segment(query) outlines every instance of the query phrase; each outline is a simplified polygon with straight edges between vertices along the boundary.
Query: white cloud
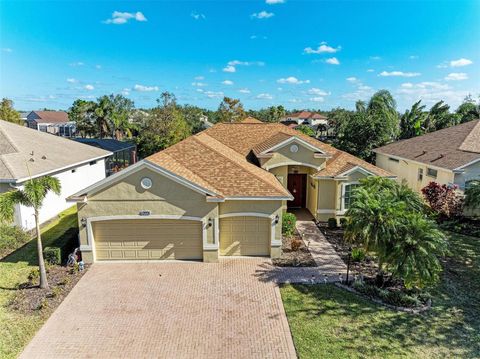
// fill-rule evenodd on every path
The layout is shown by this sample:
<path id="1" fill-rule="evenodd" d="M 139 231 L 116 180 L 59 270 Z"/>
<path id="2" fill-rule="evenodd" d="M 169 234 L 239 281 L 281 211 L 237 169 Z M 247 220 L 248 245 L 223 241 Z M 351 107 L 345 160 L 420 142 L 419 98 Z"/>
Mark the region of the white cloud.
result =
<path id="1" fill-rule="evenodd" d="M 285 3 L 285 0 L 266 0 L 265 3 L 270 5 L 279 4 Z"/>
<path id="2" fill-rule="evenodd" d="M 196 80 L 200 80 L 198 81 L 203 80 L 206 78 L 203 76 L 197 76 L 193 78 Z"/>
<path id="3" fill-rule="evenodd" d="M 335 57 L 331 57 L 333 58 L 329 58 L 325 60 L 326 63 L 334 65 L 338 65 L 340 64 L 339 60 Z"/>
<path id="4" fill-rule="evenodd" d="M 130 94 L 130 89 L 128 88 L 124 88 L 122 91 L 122 95 L 127 96 L 131 95 Z"/>
<path id="5" fill-rule="evenodd" d="M 351 82 L 356 82 L 358 79 L 355 77 L 349 77 L 345 79 L 348 81 Z"/>
<path id="6" fill-rule="evenodd" d="M 421 74 L 417 72 L 411 72 L 393 71 L 389 72 L 387 71 L 382 71 L 379 75 L 379 76 L 386 77 L 413 77 L 420 76 Z"/>
<path id="7" fill-rule="evenodd" d="M 306 83 L 305 84 L 311 83 L 310 82 L 310 80 L 300 80 L 295 77 L 291 76 L 290 76 L 286 78 L 281 78 L 277 80 L 277 83 L 286 84 L 292 84 L 297 85 Z"/>
<path id="8" fill-rule="evenodd" d="M 206 16 L 204 14 L 192 12 L 190 16 L 196 20 L 206 19 Z"/>
<path id="9" fill-rule="evenodd" d="M 467 74 L 465 73 L 449 73 L 444 79 L 448 81 L 452 81 L 467 80 L 468 78 Z"/>
<path id="10" fill-rule="evenodd" d="M 250 39 L 254 40 L 255 39 L 261 39 L 266 40 L 267 38 L 267 36 L 260 36 L 256 35 L 252 35 L 251 34 Z"/>
<path id="11" fill-rule="evenodd" d="M 379 56 L 370 56 L 370 60 L 372 60 L 376 61 L 381 60 L 381 57 Z"/>
<path id="12" fill-rule="evenodd" d="M 252 92 L 247 88 L 242 88 L 244 89 L 240 89 L 239 92 L 244 94 L 248 94 Z"/>
<path id="13" fill-rule="evenodd" d="M 315 49 L 308 47 L 304 49 L 304 53 L 309 54 L 331 53 L 335 53 L 341 50 L 341 46 L 334 48 L 328 45 L 326 42 L 323 42 Z"/>
<path id="14" fill-rule="evenodd" d="M 461 58 L 457 60 L 454 60 L 450 61 L 450 66 L 453 67 L 461 67 L 469 65 L 473 63 L 474 62 L 470 60 L 465 58 Z"/>
<path id="15" fill-rule="evenodd" d="M 86 65 L 82 62 L 78 61 L 79 62 L 74 62 L 69 64 L 70 66 L 75 67 L 79 66 L 83 66 Z"/>
<path id="16" fill-rule="evenodd" d="M 324 98 L 319 96 L 317 97 L 311 97 L 309 100 L 313 102 L 324 102 Z"/>
<path id="17" fill-rule="evenodd" d="M 233 85 L 234 83 L 233 81 L 229 80 L 224 80 L 222 83 L 222 84 L 227 85 Z"/>
<path id="18" fill-rule="evenodd" d="M 140 92 L 146 92 L 159 91 L 159 90 L 158 86 L 148 86 L 136 84 L 133 89 L 134 90 Z"/>
<path id="19" fill-rule="evenodd" d="M 102 66 L 98 64 L 96 65 L 95 66 L 96 69 L 101 69 L 102 67 Z"/>
<path id="20" fill-rule="evenodd" d="M 4 52 L 11 53 L 13 52 L 13 49 L 9 48 L 2 48 L 3 53 Z"/>
<path id="21" fill-rule="evenodd" d="M 204 91 L 205 95 L 210 98 L 220 98 L 224 97 L 224 93 L 220 91 L 217 92 L 213 91 Z"/>
<path id="22" fill-rule="evenodd" d="M 367 69 L 367 72 L 375 72 L 375 70 L 373 69 Z"/>
<path id="23" fill-rule="evenodd" d="M 147 20 L 145 16 L 144 16 L 142 12 L 131 13 L 129 12 L 124 12 L 114 11 L 111 18 L 104 21 L 103 22 L 103 23 L 108 24 L 112 24 L 119 25 L 127 23 L 130 19 L 133 19 L 140 22 L 146 22 Z"/>
<path id="24" fill-rule="evenodd" d="M 223 67 L 223 71 L 226 72 L 232 73 L 236 72 L 236 70 L 235 66 L 229 65 L 227 65 L 224 69 Z"/>
<path id="25" fill-rule="evenodd" d="M 307 91 L 308 94 L 319 96 L 326 96 L 331 94 L 321 89 L 317 88 L 312 88 Z"/>
<path id="26" fill-rule="evenodd" d="M 419 58 L 419 56 L 417 55 L 410 55 L 409 58 L 410 60 L 414 60 Z"/>
<path id="27" fill-rule="evenodd" d="M 458 90 L 454 89 L 448 84 L 437 82 L 428 82 L 412 83 L 408 82 L 402 84 L 396 92 L 406 104 L 410 104 L 419 100 L 421 100 L 428 104 L 433 104 L 441 100 L 445 101 L 452 106 L 458 106 L 463 100 L 469 91 Z"/>
<path id="28" fill-rule="evenodd" d="M 75 83 L 79 81 L 74 78 L 68 78 L 65 80 L 69 83 Z"/>
<path id="29" fill-rule="evenodd" d="M 355 91 L 342 95 L 343 98 L 354 101 L 361 100 L 365 100 L 369 98 L 373 95 L 374 91 L 374 90 L 371 86 L 365 85 L 361 82 L 357 81 L 353 83 L 356 88 Z"/>
<path id="30" fill-rule="evenodd" d="M 84 86 L 84 89 L 89 90 L 87 91 L 91 91 L 94 90 L 94 86 L 90 84 L 88 84 Z"/>
<path id="31" fill-rule="evenodd" d="M 255 97 L 258 99 L 262 99 L 271 100 L 273 99 L 273 96 L 268 93 L 261 93 Z"/>
<path id="32" fill-rule="evenodd" d="M 191 85 L 197 87 L 203 87 L 207 86 L 207 84 L 202 82 L 198 82 L 198 81 L 196 82 L 192 82 Z"/>
<path id="33" fill-rule="evenodd" d="M 274 16 L 274 13 L 265 11 L 262 11 L 258 13 L 254 13 L 250 16 L 253 18 L 261 19 L 265 19 L 270 18 Z"/>

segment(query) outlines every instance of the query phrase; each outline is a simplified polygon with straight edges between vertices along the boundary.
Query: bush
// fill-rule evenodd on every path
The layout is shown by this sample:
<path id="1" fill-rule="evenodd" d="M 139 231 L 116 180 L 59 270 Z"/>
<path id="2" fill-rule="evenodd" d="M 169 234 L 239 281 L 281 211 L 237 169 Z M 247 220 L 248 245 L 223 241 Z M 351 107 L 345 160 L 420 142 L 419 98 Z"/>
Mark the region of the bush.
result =
<path id="1" fill-rule="evenodd" d="M 374 285 L 363 283 L 365 282 L 353 282 L 353 288 L 360 293 L 361 293 L 370 298 L 379 299 L 383 301 L 384 303 L 399 307 L 416 307 L 421 305 L 421 300 L 416 296 L 410 295 L 401 291 L 395 290 L 381 289 Z"/>
<path id="2" fill-rule="evenodd" d="M 285 236 L 289 237 L 293 235 L 295 231 L 296 220 L 296 216 L 294 214 L 290 213 L 284 213 L 282 217 L 282 232 Z"/>
<path id="3" fill-rule="evenodd" d="M 61 264 L 61 249 L 57 247 L 46 247 L 44 250 L 44 258 L 46 262 L 52 265 L 57 265 Z"/>
<path id="4" fill-rule="evenodd" d="M 7 255 L 18 248 L 22 245 L 30 240 L 30 236 L 19 227 L 2 224 L 0 224 L 0 258 L 1 258 Z"/>
<path id="5" fill-rule="evenodd" d="M 29 282 L 33 283 L 37 281 L 39 279 L 40 275 L 39 269 L 37 268 L 35 268 L 31 270 L 28 276 L 28 278 Z"/>
<path id="6" fill-rule="evenodd" d="M 294 251 L 298 251 L 302 243 L 303 242 L 299 239 L 297 238 L 293 238 L 290 244 L 291 246 L 291 250 Z"/>
<path id="7" fill-rule="evenodd" d="M 334 218 L 329 218 L 328 221 L 328 228 L 332 229 L 337 228 L 337 220 Z"/>
<path id="8" fill-rule="evenodd" d="M 435 182 L 431 182 L 421 190 L 425 199 L 433 211 L 441 217 L 441 219 L 448 218 L 453 218 L 461 216 L 463 212 L 463 199 L 457 192 L 458 186 L 441 185 Z"/>
<path id="9" fill-rule="evenodd" d="M 357 262 L 361 262 L 365 259 L 366 255 L 365 251 L 361 248 L 353 248 L 351 253 L 351 257 L 352 261 Z"/>
<path id="10" fill-rule="evenodd" d="M 343 228 L 345 228 L 347 224 L 347 218 L 343 217 L 341 219 L 340 217 L 339 223 L 340 221 L 340 226 Z"/>

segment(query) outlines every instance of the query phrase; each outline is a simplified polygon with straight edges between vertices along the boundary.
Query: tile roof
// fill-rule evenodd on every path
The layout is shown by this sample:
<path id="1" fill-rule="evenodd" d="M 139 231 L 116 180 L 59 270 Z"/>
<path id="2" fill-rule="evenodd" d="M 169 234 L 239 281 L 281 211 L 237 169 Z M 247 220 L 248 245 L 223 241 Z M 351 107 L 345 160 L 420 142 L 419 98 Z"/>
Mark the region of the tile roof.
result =
<path id="1" fill-rule="evenodd" d="M 455 169 L 476 160 L 480 160 L 480 120 L 474 120 L 462 124 L 430 133 L 420 136 L 392 143 L 376 149 L 375 152 L 383 154 L 395 156 L 434 166 L 451 170 Z"/>
<path id="2" fill-rule="evenodd" d="M 222 197 L 289 197 L 290 195 L 273 174 L 248 161 L 250 153 L 258 154 L 294 136 L 307 142 L 321 151 L 332 156 L 327 162 L 327 172 L 320 171 L 317 175 L 328 176 L 334 176 L 343 173 L 346 165 L 360 166 L 380 176 L 391 176 L 387 172 L 335 148 L 287 127 L 281 124 L 256 122 L 250 120 L 239 123 L 220 123 L 196 135 L 190 137 L 166 149 L 148 157 L 144 160 L 158 165 Z"/>
<path id="3" fill-rule="evenodd" d="M 0 120 L 0 182 L 15 182 L 20 179 L 28 178 L 30 175 L 34 177 L 47 173 L 53 172 L 62 168 L 110 155 L 109 152 L 90 146 L 78 143 L 74 141 L 35 130 L 8 122 Z"/>
<path id="4" fill-rule="evenodd" d="M 36 121 L 40 123 L 65 123 L 70 121 L 67 112 L 61 111 L 31 111 L 37 115 L 37 117 Z"/>
<path id="5" fill-rule="evenodd" d="M 301 111 L 299 112 L 293 113 L 287 116 L 287 117 L 294 118 L 300 118 L 305 119 L 309 118 L 316 119 L 325 119 L 326 121 L 327 117 L 325 116 L 314 112 L 306 111 Z"/>

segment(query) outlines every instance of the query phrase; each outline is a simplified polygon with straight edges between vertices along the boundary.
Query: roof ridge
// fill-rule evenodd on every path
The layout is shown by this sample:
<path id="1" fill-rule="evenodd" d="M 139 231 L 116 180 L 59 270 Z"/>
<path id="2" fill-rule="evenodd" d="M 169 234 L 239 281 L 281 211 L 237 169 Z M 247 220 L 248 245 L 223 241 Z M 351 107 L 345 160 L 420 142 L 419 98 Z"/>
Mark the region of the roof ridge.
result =
<path id="1" fill-rule="evenodd" d="M 197 138 L 196 140 L 229 161 L 234 163 L 249 171 L 251 174 L 261 181 L 269 186 L 272 186 L 272 184 L 268 182 L 263 178 L 258 175 L 257 173 L 253 173 L 253 171 L 260 171 L 263 173 L 270 174 L 274 176 L 272 173 L 265 170 L 248 162 L 241 154 L 232 149 L 231 150 L 237 154 L 243 160 L 239 162 L 234 161 L 216 149 L 204 142 Z M 230 148 L 209 135 L 205 134 L 207 136 L 211 139 L 216 142 L 221 146 L 225 147 Z M 280 181 L 277 183 L 281 185 Z M 284 189 L 283 185 L 281 189 Z"/>
<path id="2" fill-rule="evenodd" d="M 0 125 L 0 130 L 9 143 L 15 150 L 16 153 L 18 153 L 20 152 L 16 145 L 15 145 L 13 141 L 6 131 Z M 7 123 L 8 121 L 0 120 L 3 122 Z M 11 123 L 9 122 L 9 124 L 14 125 L 16 125 L 16 124 Z M 21 126 L 19 125 L 17 125 L 17 126 Z"/>
<path id="3" fill-rule="evenodd" d="M 472 122 L 477 122 L 469 133 L 467 133 L 464 139 L 458 148 L 459 150 L 463 151 L 476 153 L 480 153 L 480 150 L 476 150 L 471 146 L 475 141 L 475 137 L 478 137 L 478 140 L 480 140 L 480 120 L 472 120 Z M 469 141 L 473 142 L 471 143 L 467 142 Z"/>

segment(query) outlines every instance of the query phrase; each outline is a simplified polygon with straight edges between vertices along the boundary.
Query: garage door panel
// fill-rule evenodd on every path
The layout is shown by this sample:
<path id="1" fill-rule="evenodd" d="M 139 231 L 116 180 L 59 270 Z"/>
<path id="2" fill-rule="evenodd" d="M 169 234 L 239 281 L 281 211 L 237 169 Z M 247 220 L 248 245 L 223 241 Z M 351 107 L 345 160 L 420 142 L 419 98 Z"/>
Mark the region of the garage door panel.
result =
<path id="1" fill-rule="evenodd" d="M 116 220 L 96 222 L 93 223 L 94 240 L 96 249 L 96 260 L 165 259 L 202 259 L 203 254 L 202 233 L 201 223 L 196 221 L 176 220 L 161 220 L 148 219 L 144 220 Z"/>
<path id="2" fill-rule="evenodd" d="M 220 220 L 220 254 L 228 256 L 242 255 L 251 256 L 268 256 L 270 252 L 270 219 L 266 218 L 245 216 L 243 217 L 234 217 L 224 218 Z"/>

